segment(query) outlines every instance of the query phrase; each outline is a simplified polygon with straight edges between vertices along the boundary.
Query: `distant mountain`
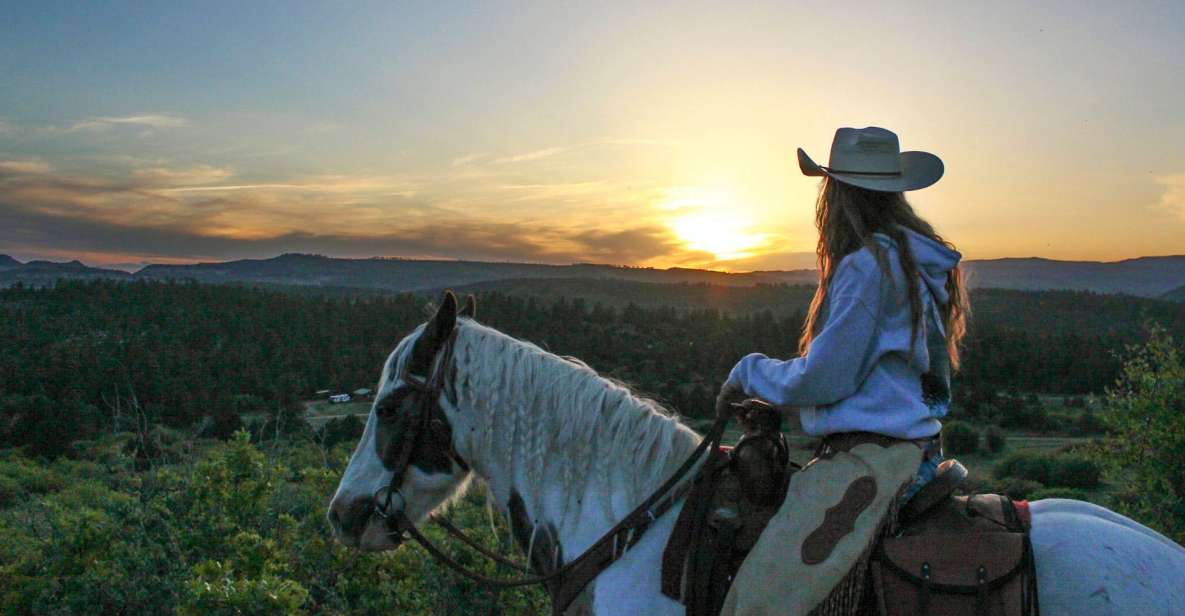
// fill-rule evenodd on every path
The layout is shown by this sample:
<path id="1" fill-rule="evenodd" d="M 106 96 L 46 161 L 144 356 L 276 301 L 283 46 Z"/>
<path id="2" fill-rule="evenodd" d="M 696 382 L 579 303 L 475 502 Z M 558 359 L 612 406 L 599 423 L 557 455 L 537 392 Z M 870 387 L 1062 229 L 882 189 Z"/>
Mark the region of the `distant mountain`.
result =
<path id="1" fill-rule="evenodd" d="M 1178 256 L 1146 257 L 1114 262 L 1058 261 L 1039 258 L 1016 258 L 969 261 L 966 265 L 970 285 L 974 287 L 1025 290 L 1080 290 L 1101 293 L 1123 293 L 1146 297 L 1158 297 L 1185 284 L 1185 255 Z"/>
<path id="2" fill-rule="evenodd" d="M 705 283 L 730 286 L 750 286 L 761 283 L 799 283 L 814 284 L 817 275 L 811 270 L 733 274 L 723 272 L 679 268 L 663 269 L 628 267 L 593 264 L 558 265 L 461 261 L 391 259 L 343 259 L 301 254 L 286 254 L 275 258 L 189 265 L 149 265 L 136 273 L 136 278 L 155 278 L 192 279 L 205 282 L 244 282 L 366 288 L 377 288 L 395 291 L 414 291 L 447 287 L 458 287 L 499 280 L 568 278 L 597 279 L 613 279 L 659 283 Z"/>
<path id="3" fill-rule="evenodd" d="M 304 254 L 286 254 L 273 258 L 179 265 L 149 265 L 131 275 L 119 270 L 90 268 L 78 262 L 62 263 L 35 261 L 23 265 L 10 257 L 0 257 L 0 286 L 20 279 L 33 284 L 48 284 L 58 277 L 93 277 L 195 280 L 199 282 L 292 285 L 326 288 L 354 288 L 381 291 L 422 291 L 446 288 L 494 288 L 503 283 L 518 287 L 531 286 L 544 292 L 549 283 L 530 282 L 542 280 L 561 286 L 576 280 L 618 280 L 655 284 L 703 284 L 719 286 L 752 286 L 762 284 L 815 285 L 818 276 L 814 270 L 768 271 L 735 274 L 715 271 L 680 268 L 660 269 L 591 264 L 560 265 L 379 258 L 346 259 Z M 1074 290 L 1110 294 L 1118 293 L 1155 298 L 1171 293 L 1185 294 L 1185 256 L 1139 258 L 1116 262 L 1059 261 L 1037 258 L 1017 258 L 969 261 L 964 264 L 971 287 L 1023 290 Z M 612 295 L 611 285 L 600 285 L 598 293 Z"/>
<path id="4" fill-rule="evenodd" d="M 63 263 L 37 260 L 22 264 L 11 257 L 4 256 L 0 261 L 0 286 L 9 286 L 18 281 L 27 285 L 42 286 L 51 285 L 59 279 L 79 279 L 102 278 L 131 279 L 132 275 L 122 271 L 89 267 L 76 260 Z"/>
<path id="5" fill-rule="evenodd" d="M 1185 286 L 1181 286 L 1161 296 L 1161 299 L 1178 302 L 1185 302 Z"/>

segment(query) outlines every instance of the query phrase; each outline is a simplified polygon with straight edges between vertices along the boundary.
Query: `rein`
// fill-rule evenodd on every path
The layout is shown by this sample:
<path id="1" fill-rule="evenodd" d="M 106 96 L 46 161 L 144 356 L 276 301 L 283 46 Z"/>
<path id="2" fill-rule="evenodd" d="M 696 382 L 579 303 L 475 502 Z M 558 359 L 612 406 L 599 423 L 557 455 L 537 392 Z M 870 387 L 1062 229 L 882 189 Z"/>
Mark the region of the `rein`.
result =
<path id="1" fill-rule="evenodd" d="M 470 467 L 456 452 L 452 442 L 451 430 L 438 400 L 444 391 L 446 374 L 452 359 L 456 330 L 444 343 L 441 356 L 429 378 L 414 377 L 406 364 L 400 378 L 421 395 L 417 416 L 412 419 L 409 433 L 403 440 L 393 465 L 394 473 L 388 485 L 377 490 L 373 498 L 375 513 L 383 519 L 388 532 L 402 540 L 406 533 L 438 560 L 457 573 L 485 586 L 503 589 L 558 582 L 553 598 L 553 614 L 561 614 L 592 580 L 621 557 L 640 540 L 645 531 L 687 493 L 691 486 L 691 481 L 684 481 L 707 450 L 719 446 L 729 417 L 727 413 L 719 415 L 708 433 L 682 464 L 660 487 L 580 555 L 552 572 L 542 575 L 528 575 L 517 579 L 493 578 L 467 568 L 430 541 L 405 514 L 406 502 L 398 488 L 407 470 L 415 443 L 422 432 L 446 440 L 449 458 L 467 471 Z M 484 548 L 442 517 L 432 515 L 430 519 L 466 545 L 495 562 L 525 573 L 530 570 Z M 397 506 L 392 501 L 397 494 L 400 498 Z"/>

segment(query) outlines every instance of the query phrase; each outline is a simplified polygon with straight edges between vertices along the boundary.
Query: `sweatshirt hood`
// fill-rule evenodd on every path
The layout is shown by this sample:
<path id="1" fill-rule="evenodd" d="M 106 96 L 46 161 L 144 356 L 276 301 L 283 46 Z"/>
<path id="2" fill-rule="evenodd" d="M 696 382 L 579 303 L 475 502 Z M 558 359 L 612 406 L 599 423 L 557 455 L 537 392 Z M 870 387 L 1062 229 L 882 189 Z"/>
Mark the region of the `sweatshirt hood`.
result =
<path id="1" fill-rule="evenodd" d="M 915 258 L 920 275 L 938 304 L 945 305 L 949 302 L 949 296 L 945 287 L 949 272 L 957 266 L 962 256 L 960 253 L 909 228 L 901 227 L 910 244 L 911 251 Z"/>

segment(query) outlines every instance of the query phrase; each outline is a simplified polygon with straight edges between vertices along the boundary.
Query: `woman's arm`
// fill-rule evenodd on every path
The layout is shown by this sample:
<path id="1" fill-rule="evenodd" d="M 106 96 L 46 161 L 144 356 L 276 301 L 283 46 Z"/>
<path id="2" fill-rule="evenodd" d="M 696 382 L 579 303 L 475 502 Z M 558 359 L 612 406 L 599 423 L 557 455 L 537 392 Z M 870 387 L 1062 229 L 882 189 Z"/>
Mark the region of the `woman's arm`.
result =
<path id="1" fill-rule="evenodd" d="M 730 373 L 729 382 L 738 386 L 749 396 L 760 398 L 780 407 L 798 407 L 830 404 L 853 394 L 867 376 L 877 337 L 881 277 L 874 261 L 871 267 L 852 267 L 848 262 L 836 273 L 828 300 L 829 312 L 822 329 L 812 342 L 808 356 L 787 360 L 778 360 L 756 353 L 743 357 Z"/>

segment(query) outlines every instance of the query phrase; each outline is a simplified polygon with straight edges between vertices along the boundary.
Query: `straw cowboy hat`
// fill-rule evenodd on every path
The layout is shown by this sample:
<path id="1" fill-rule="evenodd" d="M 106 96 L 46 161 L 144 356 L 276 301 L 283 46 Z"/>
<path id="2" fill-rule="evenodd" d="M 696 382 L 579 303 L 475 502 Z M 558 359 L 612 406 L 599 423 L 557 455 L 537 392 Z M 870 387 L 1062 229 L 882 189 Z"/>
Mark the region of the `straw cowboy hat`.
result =
<path id="1" fill-rule="evenodd" d="M 916 190 L 932 185 L 942 177 L 945 166 L 936 155 L 921 151 L 911 151 L 901 152 L 897 135 L 891 131 L 878 127 L 862 128 L 840 128 L 835 133 L 827 166 L 818 165 L 800 147 L 797 152 L 800 169 L 806 176 L 827 176 L 844 183 L 874 191 L 897 192 Z"/>

